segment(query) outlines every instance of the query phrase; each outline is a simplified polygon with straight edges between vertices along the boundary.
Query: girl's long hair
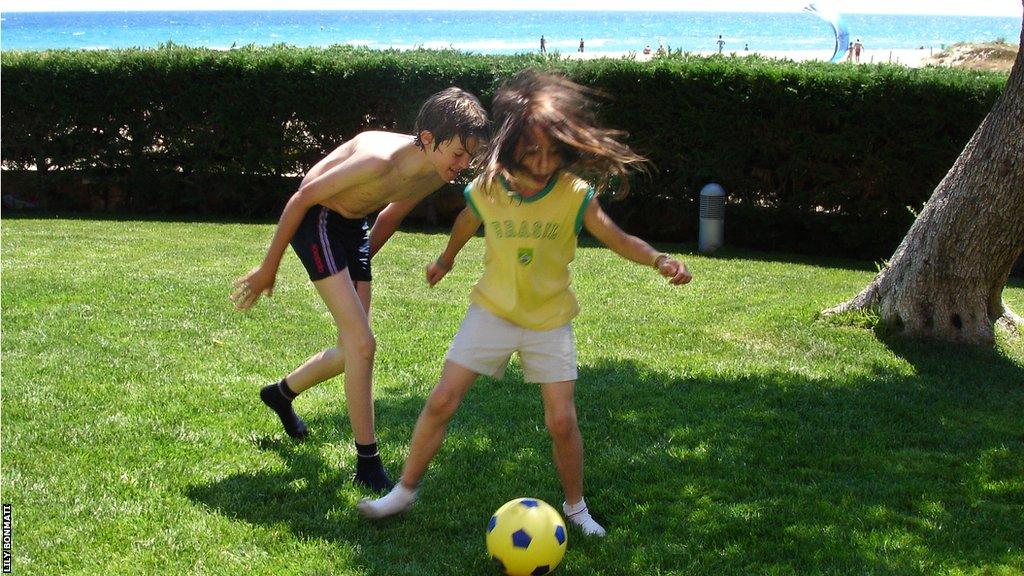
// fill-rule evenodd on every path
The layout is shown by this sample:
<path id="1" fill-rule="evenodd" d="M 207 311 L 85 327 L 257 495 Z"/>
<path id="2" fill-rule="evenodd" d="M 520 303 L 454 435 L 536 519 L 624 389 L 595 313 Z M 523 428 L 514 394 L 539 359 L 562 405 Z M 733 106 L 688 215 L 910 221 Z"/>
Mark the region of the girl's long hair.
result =
<path id="1" fill-rule="evenodd" d="M 536 128 L 546 133 L 559 149 L 566 169 L 591 182 L 599 193 L 611 189 L 615 196 L 622 196 L 628 193 L 629 185 L 628 175 L 631 169 L 647 173 L 647 160 L 621 141 L 627 134 L 622 131 L 600 127 L 597 121 L 592 94 L 597 94 L 594 90 L 583 87 L 560 75 L 528 69 L 518 73 L 505 82 L 495 94 L 492 110 L 496 131 L 483 158 L 483 176 L 486 182 L 494 182 L 503 171 L 514 172 L 522 167 L 515 154 L 517 143 L 524 138 L 530 138 L 531 131 Z"/>

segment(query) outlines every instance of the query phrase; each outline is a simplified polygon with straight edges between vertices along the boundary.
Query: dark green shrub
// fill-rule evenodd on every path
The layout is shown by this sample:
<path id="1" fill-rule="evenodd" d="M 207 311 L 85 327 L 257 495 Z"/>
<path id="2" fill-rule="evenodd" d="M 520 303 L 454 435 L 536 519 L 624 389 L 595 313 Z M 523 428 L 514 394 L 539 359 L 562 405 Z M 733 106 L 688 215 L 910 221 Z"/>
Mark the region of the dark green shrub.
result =
<path id="1" fill-rule="evenodd" d="M 609 96 L 601 101 L 605 123 L 628 131 L 630 143 L 653 161 L 650 178 L 636 177 L 631 196 L 608 207 L 625 226 L 656 239 L 691 241 L 697 236 L 697 192 L 709 181 L 718 181 L 728 191 L 727 243 L 758 248 L 877 258 L 888 256 L 911 222 L 909 207 L 919 208 L 949 168 L 1002 89 L 1006 75 L 958 70 L 781 62 L 755 57 L 740 58 L 675 56 L 644 63 L 626 59 L 578 61 L 546 60 L 536 55 L 484 56 L 447 51 L 383 51 L 337 46 L 329 48 L 254 47 L 223 51 L 167 45 L 155 50 L 4 52 L 2 60 L 2 156 L 5 184 L 25 169 L 36 173 L 18 176 L 17 196 L 51 210 L 101 210 L 155 213 L 200 213 L 233 217 L 273 217 L 305 169 L 344 140 L 366 129 L 410 131 L 419 105 L 428 95 L 454 84 L 478 94 L 486 105 L 502 79 L 527 65 L 557 69 Z M 72 202 L 68 197 L 69 173 L 88 177 L 98 195 L 104 181 L 122 191 L 102 201 Z M 61 186 L 46 183 L 52 174 L 64 174 Z M 232 181 L 245 188 L 232 193 Z"/>

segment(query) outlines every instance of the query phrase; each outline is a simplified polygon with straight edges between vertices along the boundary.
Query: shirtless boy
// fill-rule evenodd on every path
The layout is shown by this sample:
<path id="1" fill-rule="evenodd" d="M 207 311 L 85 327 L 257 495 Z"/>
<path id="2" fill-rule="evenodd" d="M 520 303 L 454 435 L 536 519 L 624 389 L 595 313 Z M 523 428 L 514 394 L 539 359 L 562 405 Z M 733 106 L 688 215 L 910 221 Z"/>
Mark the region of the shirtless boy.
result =
<path id="1" fill-rule="evenodd" d="M 415 122 L 415 136 L 377 131 L 362 132 L 333 151 L 311 169 L 284 208 L 265 258 L 260 265 L 236 281 L 231 298 L 239 311 L 252 307 L 263 293 L 271 297 L 280 262 L 288 244 L 292 246 L 336 323 L 338 335 L 335 345 L 316 353 L 280 381 L 261 388 L 260 399 L 277 413 L 288 435 L 299 440 L 308 434 L 308 427 L 292 408 L 293 398 L 319 383 L 344 372 L 345 396 L 357 452 L 355 482 L 378 492 L 389 490 L 393 485 L 381 463 L 375 435 L 373 399 L 371 389 L 375 342 L 369 321 L 371 294 L 371 259 L 416 204 L 467 168 L 476 150 L 488 136 L 487 114 L 476 97 L 454 86 L 430 97 L 423 105 Z M 367 215 L 383 208 L 369 233 Z"/>

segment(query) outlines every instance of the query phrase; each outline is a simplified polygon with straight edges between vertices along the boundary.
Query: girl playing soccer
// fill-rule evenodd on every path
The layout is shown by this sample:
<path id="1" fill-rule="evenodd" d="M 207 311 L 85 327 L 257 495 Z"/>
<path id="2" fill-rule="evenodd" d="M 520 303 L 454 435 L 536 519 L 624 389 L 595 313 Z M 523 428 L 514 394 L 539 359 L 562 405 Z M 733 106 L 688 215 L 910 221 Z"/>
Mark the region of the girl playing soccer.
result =
<path id="1" fill-rule="evenodd" d="M 598 190 L 606 188 L 611 177 L 618 176 L 625 187 L 628 168 L 645 160 L 618 140 L 622 133 L 599 127 L 584 89 L 561 76 L 524 70 L 505 83 L 495 95 L 493 114 L 498 131 L 485 158 L 484 172 L 466 188 L 467 206 L 456 219 L 446 250 L 426 270 L 428 284 L 435 285 L 451 269 L 455 256 L 483 223 L 485 230 L 485 272 L 470 294 L 471 306 L 450 347 L 439 383 L 433 389 L 417 422 L 400 483 L 383 498 L 359 502 L 359 511 L 368 518 L 381 518 L 404 511 L 414 503 L 420 481 L 442 441 L 449 420 L 479 375 L 501 377 L 513 352 L 519 353 L 526 382 L 539 383 L 547 428 L 552 439 L 554 462 L 566 496 L 563 506 L 566 517 L 588 534 L 605 535 L 605 529 L 591 517 L 583 498 L 582 445 L 574 401 L 577 361 L 571 321 L 580 310 L 570 286 L 569 264 L 574 257 L 578 233 L 582 227 L 615 252 L 633 262 L 652 266 L 673 285 L 689 283 L 691 276 L 684 263 L 619 229 L 593 198 L 596 190 L 576 174 L 596 175 Z"/>

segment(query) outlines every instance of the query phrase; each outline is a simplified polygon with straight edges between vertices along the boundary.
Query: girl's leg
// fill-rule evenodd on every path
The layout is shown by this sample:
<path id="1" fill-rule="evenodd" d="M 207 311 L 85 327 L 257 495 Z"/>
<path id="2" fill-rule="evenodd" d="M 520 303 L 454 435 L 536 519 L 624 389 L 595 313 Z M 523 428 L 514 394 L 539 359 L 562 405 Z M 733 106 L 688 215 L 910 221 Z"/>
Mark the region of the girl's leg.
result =
<path id="1" fill-rule="evenodd" d="M 464 397 L 480 374 L 453 362 L 446 360 L 440 381 L 431 392 L 414 428 L 409 455 L 403 469 L 401 481 L 407 488 L 416 489 L 430 462 L 439 449 L 448 424 Z"/>
<path id="2" fill-rule="evenodd" d="M 582 484 L 583 474 L 583 452 L 582 439 L 578 427 L 574 397 L 575 380 L 540 384 L 544 408 L 545 423 L 553 443 L 553 459 L 561 481 L 567 502 L 574 503 L 580 501 L 583 496 Z"/>
<path id="3" fill-rule="evenodd" d="M 583 498 L 583 450 L 582 439 L 578 426 L 574 397 L 575 380 L 540 384 L 545 414 L 545 423 L 553 442 L 553 457 L 565 494 L 563 510 L 570 521 L 580 527 L 585 534 L 603 536 L 606 531 L 590 515 Z"/>
<path id="4" fill-rule="evenodd" d="M 374 500 L 363 500 L 358 505 L 360 512 L 368 518 L 381 518 L 405 511 L 413 504 L 416 498 L 416 489 L 430 462 L 441 446 L 447 425 L 467 392 L 478 377 L 478 373 L 446 360 L 441 378 L 429 396 L 415 426 L 410 449 L 399 484 L 387 496 Z"/>

